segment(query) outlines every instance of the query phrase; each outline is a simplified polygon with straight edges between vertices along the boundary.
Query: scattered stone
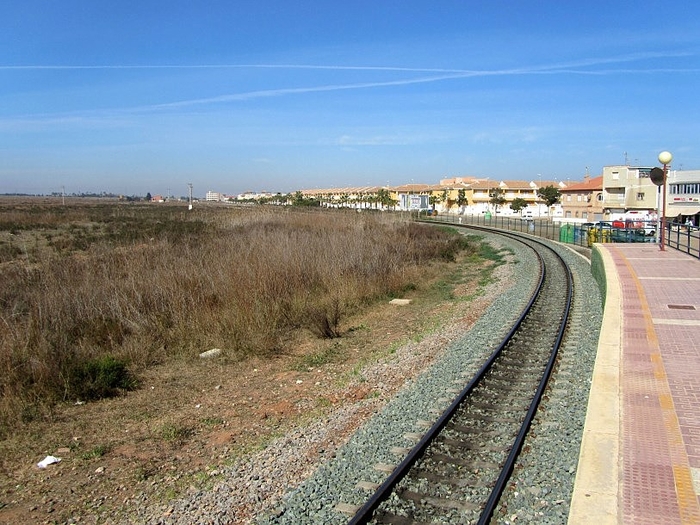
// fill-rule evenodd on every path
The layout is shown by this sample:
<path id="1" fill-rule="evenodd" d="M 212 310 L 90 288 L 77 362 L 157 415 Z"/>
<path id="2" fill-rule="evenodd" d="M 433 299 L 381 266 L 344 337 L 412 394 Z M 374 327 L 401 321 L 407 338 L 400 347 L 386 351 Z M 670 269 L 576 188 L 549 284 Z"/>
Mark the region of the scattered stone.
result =
<path id="1" fill-rule="evenodd" d="M 412 300 L 410 299 L 392 299 L 389 303 L 393 305 L 404 306 L 410 304 L 411 304 Z"/>
<path id="2" fill-rule="evenodd" d="M 218 348 L 216 348 L 200 353 L 199 356 L 201 358 L 212 358 L 217 356 L 221 354 L 222 350 Z"/>

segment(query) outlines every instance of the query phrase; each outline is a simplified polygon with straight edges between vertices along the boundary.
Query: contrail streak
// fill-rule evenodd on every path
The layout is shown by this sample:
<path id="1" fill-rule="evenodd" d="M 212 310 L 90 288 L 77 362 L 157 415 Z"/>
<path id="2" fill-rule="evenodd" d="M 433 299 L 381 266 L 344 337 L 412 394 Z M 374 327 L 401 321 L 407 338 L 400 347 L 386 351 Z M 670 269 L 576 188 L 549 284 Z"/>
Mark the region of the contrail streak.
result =
<path id="1" fill-rule="evenodd" d="M 476 70 L 452 68 L 432 68 L 385 66 L 289 64 L 241 64 L 151 65 L 0 65 L 0 71 L 15 70 L 138 70 L 161 69 L 282 69 L 344 71 L 374 71 L 416 73 L 430 73 L 434 75 L 385 81 L 362 82 L 349 84 L 334 84 L 304 87 L 267 89 L 185 100 L 117 110 L 118 113 L 145 111 L 154 111 L 163 109 L 249 100 L 260 98 L 288 95 L 386 87 L 428 83 L 476 77 L 555 74 L 592 75 L 666 73 L 671 72 L 697 72 L 697 69 L 647 68 L 634 69 L 626 68 L 594 68 L 598 66 L 608 66 L 659 58 L 677 57 L 693 55 L 687 52 L 668 53 L 654 52 L 640 53 L 610 57 L 586 58 L 564 62 L 498 70 Z"/>
<path id="2" fill-rule="evenodd" d="M 243 69 L 247 68 L 268 69 L 298 69 L 321 70 L 382 71 L 445 73 L 465 74 L 478 73 L 485 73 L 483 71 L 454 68 L 430 68 L 391 66 L 339 65 L 293 64 L 151 64 L 139 65 L 135 64 L 99 65 L 0 65 L 0 70 L 86 70 L 171 69 Z M 614 57 L 585 59 L 564 63 L 529 67 L 523 69 L 528 70 L 557 69 L 563 67 L 581 67 L 642 60 L 654 58 L 664 58 L 688 56 L 693 54 L 688 52 L 665 53 L 657 52 L 646 52 Z"/>

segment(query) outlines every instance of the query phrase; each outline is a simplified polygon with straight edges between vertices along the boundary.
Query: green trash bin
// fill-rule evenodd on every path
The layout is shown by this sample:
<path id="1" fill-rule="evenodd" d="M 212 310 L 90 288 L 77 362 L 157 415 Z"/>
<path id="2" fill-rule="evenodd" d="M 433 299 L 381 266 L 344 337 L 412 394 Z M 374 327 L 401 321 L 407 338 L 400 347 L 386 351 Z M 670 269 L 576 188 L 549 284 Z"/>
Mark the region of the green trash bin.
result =
<path id="1" fill-rule="evenodd" d="M 492 215 L 490 211 L 487 211 L 484 216 L 486 220 L 490 220 L 492 217 Z"/>
<path id="2" fill-rule="evenodd" d="M 560 229 L 559 241 L 566 243 L 574 243 L 574 229 L 573 225 L 569 224 L 564 224 Z"/>

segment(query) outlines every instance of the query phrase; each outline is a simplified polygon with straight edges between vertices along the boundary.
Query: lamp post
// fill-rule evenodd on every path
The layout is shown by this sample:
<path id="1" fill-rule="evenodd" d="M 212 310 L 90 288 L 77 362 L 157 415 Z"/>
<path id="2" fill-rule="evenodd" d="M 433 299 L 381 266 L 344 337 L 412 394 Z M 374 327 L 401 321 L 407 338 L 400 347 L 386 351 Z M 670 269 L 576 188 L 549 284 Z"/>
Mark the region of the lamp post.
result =
<path id="1" fill-rule="evenodd" d="M 673 157 L 671 153 L 667 151 L 663 151 L 658 156 L 658 160 L 663 166 L 663 170 L 657 167 L 651 170 L 650 177 L 655 185 L 659 186 L 661 190 L 661 201 L 657 221 L 660 225 L 660 232 L 659 239 L 661 252 L 665 250 L 665 223 L 666 201 L 666 179 L 668 167 Z"/>

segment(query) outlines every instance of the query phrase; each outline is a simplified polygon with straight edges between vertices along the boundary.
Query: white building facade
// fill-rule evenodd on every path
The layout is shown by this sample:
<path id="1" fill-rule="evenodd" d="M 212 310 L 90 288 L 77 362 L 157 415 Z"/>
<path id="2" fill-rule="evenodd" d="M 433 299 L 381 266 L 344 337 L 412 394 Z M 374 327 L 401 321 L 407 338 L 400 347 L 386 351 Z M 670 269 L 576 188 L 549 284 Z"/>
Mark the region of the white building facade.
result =
<path id="1" fill-rule="evenodd" d="M 206 194 L 206 201 L 215 201 L 217 202 L 223 200 L 223 196 L 224 197 L 221 193 L 212 191 L 208 191 Z"/>
<path id="2" fill-rule="evenodd" d="M 667 175 L 666 217 L 685 224 L 689 218 L 695 226 L 699 226 L 700 204 L 700 170 L 670 170 Z"/>

